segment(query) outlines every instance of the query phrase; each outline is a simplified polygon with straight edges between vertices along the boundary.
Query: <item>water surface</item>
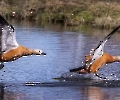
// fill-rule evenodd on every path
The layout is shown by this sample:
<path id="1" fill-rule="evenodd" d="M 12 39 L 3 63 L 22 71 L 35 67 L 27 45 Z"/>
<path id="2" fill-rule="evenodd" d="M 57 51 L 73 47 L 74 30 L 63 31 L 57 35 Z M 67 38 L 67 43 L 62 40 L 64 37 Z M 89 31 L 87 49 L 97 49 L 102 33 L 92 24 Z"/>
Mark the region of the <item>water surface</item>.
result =
<path id="1" fill-rule="evenodd" d="M 75 28 L 67 27 L 62 27 L 62 25 L 53 25 L 49 24 L 45 25 L 41 24 L 23 22 L 19 23 L 12 22 L 15 27 L 16 31 L 16 35 L 18 43 L 27 47 L 30 48 L 40 49 L 47 53 L 47 56 L 36 56 L 24 57 L 17 60 L 13 62 L 5 63 L 5 67 L 0 71 L 1 93 L 1 99 L 8 100 L 120 100 L 119 78 L 120 77 L 119 72 L 119 68 L 120 64 L 116 63 L 110 64 L 101 69 L 99 73 L 106 77 L 109 77 L 110 81 L 108 80 L 103 81 L 103 80 L 96 81 L 92 80 L 68 80 L 70 81 L 64 80 L 55 80 L 52 78 L 64 76 L 71 78 L 71 75 L 76 77 L 80 76 L 72 73 L 69 73 L 69 69 L 78 67 L 82 65 L 84 55 L 89 53 L 89 50 L 96 47 L 100 40 L 104 38 L 111 30 L 105 31 L 107 30 L 98 30 L 93 28 L 85 27 L 80 26 L 79 28 L 73 27 Z M 116 33 L 107 43 L 105 47 L 105 51 L 113 55 L 119 55 L 120 45 L 120 34 Z M 35 84 L 28 86 L 25 85 L 26 82 L 38 82 L 37 86 Z M 111 76 L 111 73 L 117 75 L 115 76 Z M 94 75 L 89 75 L 92 76 Z"/>

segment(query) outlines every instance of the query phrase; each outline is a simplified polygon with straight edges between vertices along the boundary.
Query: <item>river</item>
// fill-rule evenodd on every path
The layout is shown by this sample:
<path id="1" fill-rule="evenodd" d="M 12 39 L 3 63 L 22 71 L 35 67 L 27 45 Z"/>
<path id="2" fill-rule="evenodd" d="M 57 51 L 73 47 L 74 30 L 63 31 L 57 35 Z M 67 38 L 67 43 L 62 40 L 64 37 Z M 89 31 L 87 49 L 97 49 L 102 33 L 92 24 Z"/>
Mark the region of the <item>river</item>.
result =
<path id="1" fill-rule="evenodd" d="M 84 55 L 89 53 L 90 49 L 95 48 L 99 42 L 101 40 L 112 30 L 100 30 L 84 26 L 76 27 L 64 27 L 61 25 L 56 24 L 52 25 L 48 23 L 49 24 L 40 24 L 24 22 L 17 22 L 11 21 L 16 30 L 16 37 L 18 43 L 29 48 L 41 49 L 48 54 L 45 56 L 35 56 L 23 57 L 13 62 L 5 63 L 5 67 L 0 71 L 0 85 L 1 83 L 0 90 L 0 94 L 1 100 L 119 100 L 120 98 L 120 80 L 119 82 L 120 77 L 119 73 L 120 69 L 119 70 L 120 63 L 113 63 L 106 66 L 99 70 L 99 74 L 104 74 L 102 75 L 110 79 L 108 80 L 100 80 L 102 79 L 95 80 L 95 76 L 90 74 L 83 77 L 85 79 L 79 79 L 81 76 L 77 74 L 68 72 L 72 68 L 80 67 L 84 59 Z M 105 51 L 113 55 L 119 55 L 120 45 L 120 33 L 116 33 L 106 44 Z M 55 78 L 61 77 L 62 75 L 63 79 L 58 80 L 52 79 Z M 115 74 L 112 77 L 111 74 Z"/>

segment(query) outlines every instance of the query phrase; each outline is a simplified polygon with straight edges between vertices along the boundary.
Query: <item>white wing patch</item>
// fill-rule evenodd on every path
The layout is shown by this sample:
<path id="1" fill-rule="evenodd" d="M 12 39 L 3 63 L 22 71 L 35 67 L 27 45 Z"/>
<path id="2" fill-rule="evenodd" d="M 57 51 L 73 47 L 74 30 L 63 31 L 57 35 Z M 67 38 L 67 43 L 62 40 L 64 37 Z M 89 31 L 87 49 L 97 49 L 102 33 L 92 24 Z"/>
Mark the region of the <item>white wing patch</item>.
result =
<path id="1" fill-rule="evenodd" d="M 17 48 L 19 46 L 16 40 L 15 32 L 14 31 L 11 27 L 12 26 L 4 26 L 2 29 L 2 51 L 7 52 L 12 49 Z"/>
<path id="2" fill-rule="evenodd" d="M 94 52 L 92 56 L 92 61 L 94 61 L 102 56 L 104 51 L 104 46 L 106 41 L 104 41 Z"/>
<path id="3" fill-rule="evenodd" d="M 95 49 L 97 50 L 93 50 L 92 52 L 90 52 L 91 59 L 92 58 L 90 62 L 90 65 L 92 64 L 103 55 L 104 51 L 104 46 L 107 41 L 106 39 L 105 41 L 101 41 L 103 42 L 99 45 L 99 47 Z M 89 67 L 90 67 L 91 66 L 89 66 Z"/>

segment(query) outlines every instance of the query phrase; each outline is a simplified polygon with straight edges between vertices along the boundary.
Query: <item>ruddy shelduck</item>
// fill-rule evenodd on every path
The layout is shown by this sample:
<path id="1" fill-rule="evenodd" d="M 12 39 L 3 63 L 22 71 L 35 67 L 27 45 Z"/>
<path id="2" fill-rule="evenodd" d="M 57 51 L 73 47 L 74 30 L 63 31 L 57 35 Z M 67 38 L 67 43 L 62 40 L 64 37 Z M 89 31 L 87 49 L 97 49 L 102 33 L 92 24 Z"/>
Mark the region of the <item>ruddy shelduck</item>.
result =
<path id="1" fill-rule="evenodd" d="M 23 56 L 36 55 L 45 55 L 47 54 L 41 51 L 43 50 L 33 49 L 35 50 L 31 49 L 30 49 L 24 46 L 20 45 L 17 43 L 15 33 L 16 35 L 14 27 L 11 25 L 0 15 L 0 41 L 1 39 L 0 44 L 0 61 L 1 63 L 0 62 L 1 67 L 0 65 L 1 69 L 4 65 L 4 61 L 5 62 L 13 61 Z"/>
<path id="2" fill-rule="evenodd" d="M 109 40 L 107 39 L 110 39 L 113 34 L 120 28 L 120 26 L 118 26 L 118 27 L 114 29 L 111 33 L 106 36 L 103 41 L 100 41 L 100 42 L 96 48 L 91 50 L 89 55 L 85 55 L 84 65 L 82 67 L 71 69 L 70 72 L 76 72 L 81 74 L 94 73 L 98 76 L 97 71 L 98 73 L 98 70 L 104 66 L 106 64 L 114 62 L 120 62 L 120 56 L 113 56 L 109 54 L 103 52 L 105 43 Z"/>

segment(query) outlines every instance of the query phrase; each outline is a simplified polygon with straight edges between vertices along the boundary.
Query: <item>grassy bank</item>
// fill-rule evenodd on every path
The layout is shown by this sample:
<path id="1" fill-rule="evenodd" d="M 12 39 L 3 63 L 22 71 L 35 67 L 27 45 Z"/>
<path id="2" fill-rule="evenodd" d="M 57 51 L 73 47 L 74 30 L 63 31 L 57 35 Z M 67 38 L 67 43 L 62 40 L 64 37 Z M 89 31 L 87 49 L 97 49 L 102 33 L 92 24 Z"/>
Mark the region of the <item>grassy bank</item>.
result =
<path id="1" fill-rule="evenodd" d="M 95 27 L 106 28 L 110 28 L 114 27 L 118 25 L 120 21 L 120 3 L 114 0 L 68 0 L 45 0 L 19 0 L 21 1 L 15 0 L 0 0 L 0 14 L 7 18 L 12 18 L 24 20 L 28 20 L 43 21 L 47 21 L 55 23 L 63 23 L 64 25 L 73 26 L 79 25 L 82 24 L 88 24 Z"/>

